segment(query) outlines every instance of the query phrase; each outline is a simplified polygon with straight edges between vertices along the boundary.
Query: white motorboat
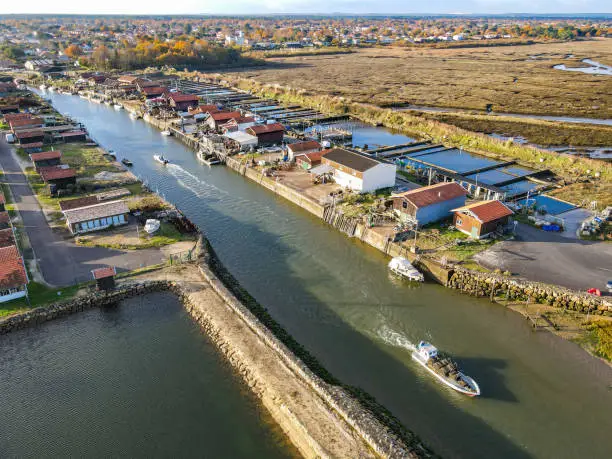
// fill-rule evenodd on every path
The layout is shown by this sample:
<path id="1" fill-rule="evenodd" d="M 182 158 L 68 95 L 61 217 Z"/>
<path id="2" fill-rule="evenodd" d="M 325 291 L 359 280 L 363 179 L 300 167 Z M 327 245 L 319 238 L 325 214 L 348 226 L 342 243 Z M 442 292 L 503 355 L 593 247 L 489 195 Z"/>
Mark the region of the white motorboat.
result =
<path id="1" fill-rule="evenodd" d="M 123 106 L 117 103 L 116 102 L 113 106 L 116 110 L 120 110 L 123 109 Z"/>
<path id="2" fill-rule="evenodd" d="M 439 356 L 437 348 L 425 341 L 421 341 L 412 354 L 412 358 L 445 385 L 463 394 L 470 396 L 478 396 L 481 392 L 479 387 L 475 380 L 459 371 L 457 364 L 448 357 L 443 357 Z"/>
<path id="3" fill-rule="evenodd" d="M 160 226 L 160 221 L 155 219 L 147 219 L 145 225 L 144 224 L 144 229 L 148 234 L 152 234 L 159 230 Z"/>
<path id="4" fill-rule="evenodd" d="M 161 135 L 166 136 L 171 136 L 172 134 L 172 132 L 168 130 L 163 130 L 162 132 L 161 130 Z"/>
<path id="5" fill-rule="evenodd" d="M 394 257 L 388 264 L 389 269 L 394 273 L 412 281 L 423 282 L 424 280 L 424 275 L 415 268 L 406 258 L 402 257 Z"/>
<path id="6" fill-rule="evenodd" d="M 153 158 L 158 162 L 164 165 L 168 164 L 169 162 L 169 160 L 164 157 L 164 156 L 160 154 L 158 155 L 154 155 Z"/>
<path id="7" fill-rule="evenodd" d="M 130 118 L 134 119 L 138 119 L 140 116 L 141 115 L 137 115 L 139 114 L 135 112 L 130 112 Z"/>
<path id="8" fill-rule="evenodd" d="M 108 150 L 107 154 L 115 159 L 116 159 L 116 153 L 112 150 Z"/>

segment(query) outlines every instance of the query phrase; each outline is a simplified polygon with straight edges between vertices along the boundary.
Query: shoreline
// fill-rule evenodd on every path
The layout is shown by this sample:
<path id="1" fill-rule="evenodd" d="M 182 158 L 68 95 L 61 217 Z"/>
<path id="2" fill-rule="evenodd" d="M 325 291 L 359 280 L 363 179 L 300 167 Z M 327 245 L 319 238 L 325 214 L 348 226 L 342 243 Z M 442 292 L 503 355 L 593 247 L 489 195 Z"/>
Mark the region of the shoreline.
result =
<path id="1" fill-rule="evenodd" d="M 307 458 L 328 457 L 432 457 L 433 455 L 414 434 L 405 431 L 403 437 L 386 425 L 341 385 L 327 382 L 315 373 L 243 304 L 214 273 L 217 260 L 207 241 L 202 236 L 199 241 L 199 257 L 197 262 L 145 273 L 118 285 L 118 289 L 110 293 L 96 293 L 37 308 L 21 314 L 0 320 L 0 335 L 94 308 L 112 304 L 127 298 L 155 291 L 170 290 L 178 296 L 185 309 L 261 402 L 294 446 Z"/>

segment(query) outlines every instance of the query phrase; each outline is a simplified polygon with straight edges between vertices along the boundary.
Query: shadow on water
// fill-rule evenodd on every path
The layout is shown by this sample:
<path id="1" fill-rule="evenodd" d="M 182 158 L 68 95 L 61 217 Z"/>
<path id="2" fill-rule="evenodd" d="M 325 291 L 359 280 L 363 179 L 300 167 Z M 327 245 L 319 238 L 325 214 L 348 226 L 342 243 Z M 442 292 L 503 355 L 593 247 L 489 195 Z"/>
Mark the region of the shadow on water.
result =
<path id="1" fill-rule="evenodd" d="M 486 389 L 481 388 L 481 398 L 487 398 L 505 402 L 518 402 L 517 398 L 504 382 L 502 371 L 507 368 L 507 362 L 502 359 L 462 357 L 453 355 L 453 359 L 458 362 L 462 372 L 469 375 L 478 374 L 478 379 L 487 383 Z"/>

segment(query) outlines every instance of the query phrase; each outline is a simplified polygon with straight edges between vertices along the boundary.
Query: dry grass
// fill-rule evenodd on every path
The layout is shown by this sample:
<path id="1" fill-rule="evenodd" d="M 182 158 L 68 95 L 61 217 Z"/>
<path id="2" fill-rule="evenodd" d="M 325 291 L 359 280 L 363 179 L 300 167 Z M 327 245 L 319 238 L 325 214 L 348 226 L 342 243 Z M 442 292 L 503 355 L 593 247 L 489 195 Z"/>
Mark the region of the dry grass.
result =
<path id="1" fill-rule="evenodd" d="M 577 67 L 581 58 L 592 58 L 603 63 L 612 61 L 612 39 L 602 39 L 593 41 L 541 44 L 522 46 L 448 49 L 414 49 L 382 48 L 364 49 L 352 54 L 325 56 L 305 56 L 272 59 L 268 61 L 279 65 L 245 71 L 241 76 L 263 82 L 304 89 L 313 94 L 325 94 L 344 97 L 353 101 L 379 105 L 408 104 L 462 108 L 482 110 L 490 103 L 496 112 L 572 115 L 606 118 L 612 118 L 612 77 L 554 70 L 552 66 L 561 63 Z M 566 59 L 568 54 L 573 54 L 574 58 Z"/>

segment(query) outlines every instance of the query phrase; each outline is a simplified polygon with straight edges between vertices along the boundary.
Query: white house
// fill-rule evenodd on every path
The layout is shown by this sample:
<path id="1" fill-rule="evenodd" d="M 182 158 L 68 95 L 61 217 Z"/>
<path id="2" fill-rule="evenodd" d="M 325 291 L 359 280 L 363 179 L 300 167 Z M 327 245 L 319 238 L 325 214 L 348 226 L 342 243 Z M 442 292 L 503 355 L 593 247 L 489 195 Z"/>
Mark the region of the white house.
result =
<path id="1" fill-rule="evenodd" d="M 0 248 L 0 303 L 27 296 L 27 285 L 29 281 L 25 268 L 23 260 L 18 251 L 16 245 L 11 245 Z M 12 232 L 11 228 L 4 230 Z"/>
<path id="2" fill-rule="evenodd" d="M 128 218 L 129 210 L 124 200 L 114 201 L 98 203 L 92 205 L 88 205 L 63 211 L 67 221 L 67 225 L 72 235 L 101 230 L 114 226 L 124 225 L 128 223 Z"/>
<path id="3" fill-rule="evenodd" d="M 365 193 L 374 191 L 378 189 L 392 187 L 395 185 L 396 173 L 396 166 L 393 164 L 385 163 L 369 157 L 340 148 L 335 148 L 326 153 L 322 158 L 322 165 L 326 165 L 334 169 L 333 175 L 335 182 L 342 186 L 361 193 Z"/>

